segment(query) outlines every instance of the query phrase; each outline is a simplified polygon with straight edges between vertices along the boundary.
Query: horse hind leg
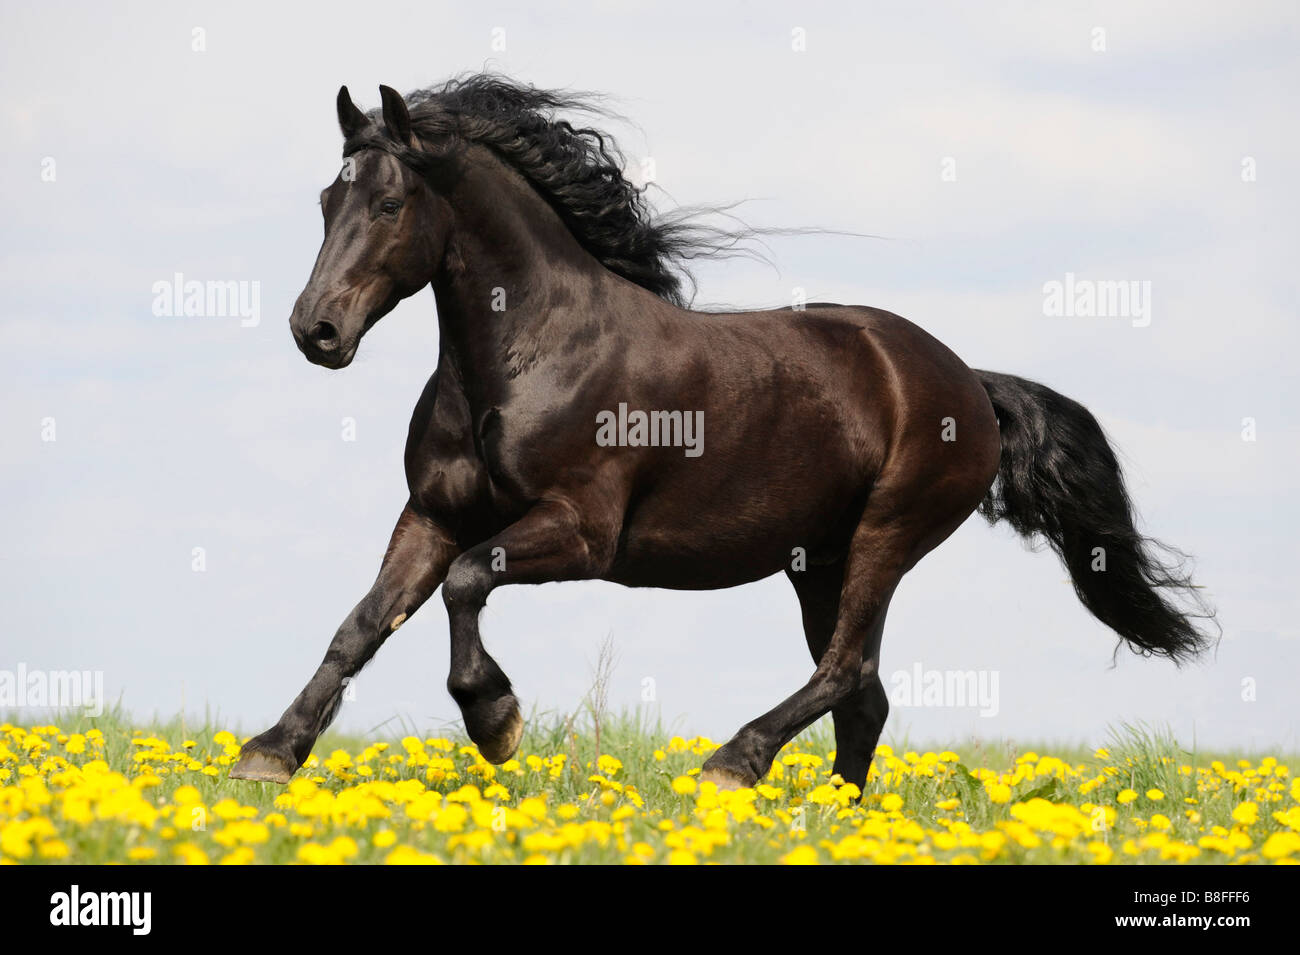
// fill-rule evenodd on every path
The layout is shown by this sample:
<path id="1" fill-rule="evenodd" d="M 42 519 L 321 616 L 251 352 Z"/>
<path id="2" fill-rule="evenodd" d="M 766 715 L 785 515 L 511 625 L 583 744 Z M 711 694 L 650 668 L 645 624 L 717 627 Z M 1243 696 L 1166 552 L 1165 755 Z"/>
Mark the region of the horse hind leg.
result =
<path id="1" fill-rule="evenodd" d="M 855 784 L 860 791 L 864 791 L 871 764 L 889 712 L 888 696 L 879 674 L 879 657 L 878 652 L 862 663 L 859 689 L 847 702 L 832 710 L 835 726 L 837 749 L 833 769 L 845 782 Z M 884 619 L 875 631 L 875 638 L 878 647 Z"/>
<path id="2" fill-rule="evenodd" d="M 903 575 L 958 527 L 976 507 L 988 486 L 983 474 L 983 458 L 974 458 L 937 479 L 934 459 L 924 447 L 918 460 L 900 460 L 877 482 L 848 546 L 834 627 L 809 682 L 775 708 L 745 726 L 706 761 L 701 779 L 726 787 L 751 786 L 766 774 L 781 747 L 822 715 L 845 707 L 851 744 L 841 765 L 856 781 L 860 773 L 864 782 L 870 756 L 863 754 L 869 741 L 873 750 L 888 707 L 876 662 L 886 609 Z M 816 604 L 829 619 L 830 598 L 824 593 Z M 860 691 L 867 698 L 858 705 L 853 702 Z"/>
<path id="3" fill-rule="evenodd" d="M 767 773 L 781 747 L 822 715 L 849 704 L 859 690 L 869 641 L 879 641 L 879 621 L 903 573 L 915 562 L 918 528 L 887 505 L 869 503 L 849 546 L 834 628 L 809 682 L 776 707 L 745 726 L 706 761 L 701 779 L 726 787 L 751 786 Z M 847 769 L 866 764 L 859 751 L 863 744 L 854 736 L 846 753 Z M 849 726 L 854 726 L 856 714 L 849 710 Z"/>
<path id="4" fill-rule="evenodd" d="M 879 610 L 865 641 L 858 689 L 832 710 L 836 743 L 836 754 L 832 770 L 846 782 L 864 789 L 874 752 L 889 712 L 888 698 L 879 676 L 879 655 L 887 606 Z M 834 633 L 839 612 L 841 589 L 843 585 L 845 562 L 841 560 L 827 566 L 813 566 L 804 571 L 787 571 L 800 602 L 807 645 L 815 663 L 820 663 Z"/>

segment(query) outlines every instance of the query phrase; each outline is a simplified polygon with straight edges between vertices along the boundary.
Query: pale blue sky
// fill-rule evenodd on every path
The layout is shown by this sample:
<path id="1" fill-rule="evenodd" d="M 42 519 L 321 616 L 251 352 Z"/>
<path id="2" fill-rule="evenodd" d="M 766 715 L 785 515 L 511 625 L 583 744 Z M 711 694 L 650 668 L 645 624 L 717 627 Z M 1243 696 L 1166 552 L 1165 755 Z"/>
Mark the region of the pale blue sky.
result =
<path id="1" fill-rule="evenodd" d="M 1299 657 L 1295 576 L 1297 429 L 1297 14 L 1293 4 L 981 4 L 913 8 L 869 3 L 588 4 L 308 4 L 291 11 L 262 4 L 45 4 L 6 9 L 0 49 L 0 177 L 8 226 L 0 240 L 0 318 L 10 358 L 0 389 L 3 460 L 0 668 L 103 669 L 108 693 L 142 716 L 211 709 L 251 733 L 273 721 L 314 669 L 338 623 L 369 586 L 405 495 L 401 456 L 410 410 L 437 357 L 437 321 L 426 289 L 372 330 L 352 367 L 336 374 L 308 364 L 293 346 L 286 321 L 321 241 L 317 195 L 340 163 L 332 97 L 342 82 L 370 109 L 381 82 L 405 90 L 488 64 L 530 83 L 606 91 L 636 126 L 611 125 L 632 158 L 654 157 L 659 184 L 679 203 L 751 200 L 740 212 L 758 226 L 816 226 L 888 236 L 885 240 L 815 237 L 771 241 L 778 270 L 740 261 L 702 268 L 699 303 L 786 304 L 795 285 L 815 299 L 880 305 L 921 323 L 973 365 L 1036 378 L 1090 406 L 1120 445 L 1147 529 L 1198 556 L 1199 578 L 1219 606 L 1225 634 L 1217 656 L 1187 670 L 1122 654 L 1111 670 L 1112 636 L 1078 604 L 1057 561 L 974 519 L 907 577 L 892 607 L 882 669 L 997 669 L 1001 703 L 995 719 L 961 709 L 895 707 L 885 735 L 957 743 L 970 736 L 1098 742 L 1119 721 L 1166 721 L 1189 744 L 1300 747 L 1294 692 Z M 602 638 L 611 634 L 619 656 L 611 703 L 633 705 L 652 676 L 664 722 L 721 739 L 798 687 L 811 671 L 789 585 L 781 577 L 732 591 L 688 595 L 583 583 L 503 590 L 491 598 L 484 637 L 526 703 L 561 712 L 577 707 Z M 361 677 L 341 724 L 364 731 L 394 716 L 428 729 L 458 717 L 446 690 L 446 617 L 436 598 L 395 636 Z M 1065 275 L 1152 282 L 1153 323 L 1044 317 L 1042 285 Z M 179 271 L 192 278 L 260 281 L 262 322 L 153 316 L 151 285 Z M 194 546 L 207 549 L 207 572 L 190 571 Z M 1242 418 L 1257 419 L 1258 441 L 1240 440 Z M 357 419 L 357 441 L 340 440 L 342 417 Z M 1242 182 L 1242 158 L 1255 158 L 1259 180 Z M 57 442 L 40 441 L 45 417 L 57 419 Z M 957 181 L 940 181 L 943 157 L 956 160 Z M 41 182 L 43 158 L 56 159 L 57 181 Z M 791 50 L 793 28 L 806 30 L 807 51 Z M 191 50 L 193 28 L 205 29 L 206 51 Z M 1106 51 L 1093 51 L 1093 28 L 1105 29 Z M 1257 700 L 1241 699 L 1246 678 L 1257 680 Z"/>

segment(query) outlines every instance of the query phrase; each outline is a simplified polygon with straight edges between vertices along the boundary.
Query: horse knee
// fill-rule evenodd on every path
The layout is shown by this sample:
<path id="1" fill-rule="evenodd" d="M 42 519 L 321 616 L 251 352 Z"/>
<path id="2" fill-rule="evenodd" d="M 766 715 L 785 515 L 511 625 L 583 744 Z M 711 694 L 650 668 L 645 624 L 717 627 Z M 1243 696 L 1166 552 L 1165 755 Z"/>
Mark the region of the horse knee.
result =
<path id="1" fill-rule="evenodd" d="M 468 555 L 464 555 L 452 562 L 443 585 L 443 599 L 449 609 L 453 606 L 482 606 L 492 588 L 492 573 Z"/>

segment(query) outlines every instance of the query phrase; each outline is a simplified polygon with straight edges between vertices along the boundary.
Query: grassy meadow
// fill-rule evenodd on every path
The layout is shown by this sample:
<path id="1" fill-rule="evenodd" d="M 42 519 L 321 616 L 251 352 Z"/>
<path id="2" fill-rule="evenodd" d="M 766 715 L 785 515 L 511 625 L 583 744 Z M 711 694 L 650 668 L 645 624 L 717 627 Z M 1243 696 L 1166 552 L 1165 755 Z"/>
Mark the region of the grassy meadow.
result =
<path id="1" fill-rule="evenodd" d="M 95 718 L 72 712 L 47 724 L 0 722 L 0 863 L 371 864 L 516 863 L 706 864 L 711 863 L 819 864 L 862 862 L 885 864 L 1286 864 L 1300 861 L 1300 779 L 1293 778 L 1283 754 L 1194 753 L 1160 731 L 1126 726 L 1093 749 L 972 742 L 952 749 L 881 745 L 864 793 L 831 774 L 835 743 L 829 721 L 820 722 L 785 748 L 765 780 L 754 788 L 728 792 L 698 782 L 699 768 L 718 743 L 672 735 L 634 714 L 594 721 L 532 719 L 516 758 L 493 767 L 464 738 L 378 730 L 364 738 L 329 732 L 288 786 L 229 780 L 226 775 L 246 738 L 219 725 L 134 721 L 120 710 Z"/>

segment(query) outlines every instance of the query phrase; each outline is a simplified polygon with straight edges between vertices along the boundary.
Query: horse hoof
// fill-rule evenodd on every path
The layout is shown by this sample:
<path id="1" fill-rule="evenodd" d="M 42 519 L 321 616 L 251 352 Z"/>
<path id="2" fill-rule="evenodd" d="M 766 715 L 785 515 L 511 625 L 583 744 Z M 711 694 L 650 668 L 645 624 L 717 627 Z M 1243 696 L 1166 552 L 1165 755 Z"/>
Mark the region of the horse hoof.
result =
<path id="1" fill-rule="evenodd" d="M 736 773 L 723 769 L 713 769 L 705 768 L 699 777 L 701 783 L 711 782 L 715 784 L 719 790 L 733 790 L 745 788 L 750 788 L 754 781 L 748 780 Z"/>
<path id="2" fill-rule="evenodd" d="M 288 783 L 296 770 L 281 759 L 272 754 L 256 750 L 245 750 L 236 764 L 229 772 L 229 778 L 283 784 Z"/>
<path id="3" fill-rule="evenodd" d="M 524 723 L 517 704 L 515 702 L 503 728 L 494 738 L 478 744 L 479 751 L 490 764 L 501 764 L 511 758 L 519 747 L 524 729 Z"/>

